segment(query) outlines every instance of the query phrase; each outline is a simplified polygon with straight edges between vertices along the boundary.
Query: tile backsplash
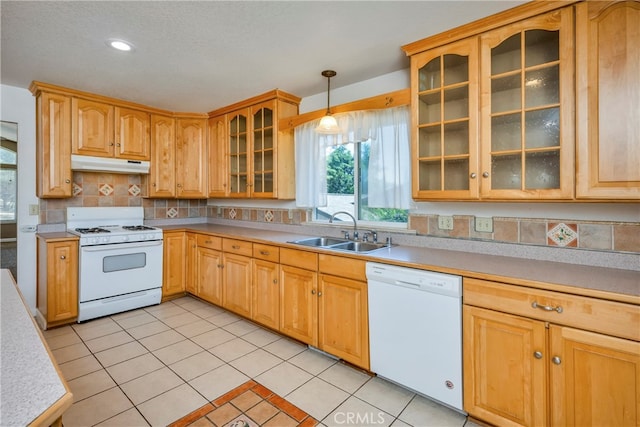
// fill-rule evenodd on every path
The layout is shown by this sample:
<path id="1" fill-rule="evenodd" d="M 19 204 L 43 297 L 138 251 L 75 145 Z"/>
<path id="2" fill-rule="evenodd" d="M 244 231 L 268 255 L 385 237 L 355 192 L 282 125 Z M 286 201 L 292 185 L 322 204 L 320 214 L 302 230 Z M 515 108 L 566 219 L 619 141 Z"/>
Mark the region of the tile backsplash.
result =
<path id="1" fill-rule="evenodd" d="M 66 223 L 66 207 L 119 206 L 143 206 L 145 220 L 200 218 L 204 217 L 263 223 L 301 225 L 309 220 L 307 209 L 293 209 L 232 207 L 207 205 L 207 200 L 146 199 L 146 188 L 140 175 L 73 172 L 73 197 L 68 199 L 40 199 L 40 224 Z M 423 213 L 410 213 L 408 228 L 420 236 L 446 237 L 467 240 L 478 240 L 540 246 L 589 249 L 603 251 L 640 253 L 640 223 L 631 223 L 596 221 L 582 221 L 551 218 L 547 219 L 511 217 L 493 217 L 493 232 L 475 232 L 475 217 L 470 215 L 453 216 L 453 230 L 442 230 L 438 228 L 438 215 Z"/>

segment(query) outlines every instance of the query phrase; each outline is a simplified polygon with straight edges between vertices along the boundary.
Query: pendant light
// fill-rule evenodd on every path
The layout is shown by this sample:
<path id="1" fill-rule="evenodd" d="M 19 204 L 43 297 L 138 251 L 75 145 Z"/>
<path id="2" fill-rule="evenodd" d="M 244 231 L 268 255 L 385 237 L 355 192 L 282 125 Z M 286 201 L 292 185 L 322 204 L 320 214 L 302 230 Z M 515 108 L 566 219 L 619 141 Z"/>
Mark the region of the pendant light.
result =
<path id="1" fill-rule="evenodd" d="M 339 134 L 341 130 L 338 125 L 336 119 L 331 115 L 330 108 L 330 81 L 331 77 L 334 77 L 337 73 L 332 70 L 326 70 L 321 73 L 321 75 L 327 78 L 327 108 L 325 116 L 321 118 L 319 125 L 315 128 L 316 133 L 333 135 L 334 134 Z"/>

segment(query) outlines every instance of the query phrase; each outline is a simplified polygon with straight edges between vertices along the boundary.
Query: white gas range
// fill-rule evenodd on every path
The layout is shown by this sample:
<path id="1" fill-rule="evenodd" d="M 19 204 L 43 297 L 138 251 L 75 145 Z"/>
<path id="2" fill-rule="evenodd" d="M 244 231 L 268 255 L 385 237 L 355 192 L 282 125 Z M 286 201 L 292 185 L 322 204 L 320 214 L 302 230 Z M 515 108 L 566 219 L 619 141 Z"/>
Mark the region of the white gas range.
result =
<path id="1" fill-rule="evenodd" d="M 155 304 L 161 303 L 162 289 L 163 235 L 161 229 L 143 225 L 144 212 L 142 207 L 67 207 L 67 231 L 80 236 L 79 277 L 79 309 L 78 322 Z"/>

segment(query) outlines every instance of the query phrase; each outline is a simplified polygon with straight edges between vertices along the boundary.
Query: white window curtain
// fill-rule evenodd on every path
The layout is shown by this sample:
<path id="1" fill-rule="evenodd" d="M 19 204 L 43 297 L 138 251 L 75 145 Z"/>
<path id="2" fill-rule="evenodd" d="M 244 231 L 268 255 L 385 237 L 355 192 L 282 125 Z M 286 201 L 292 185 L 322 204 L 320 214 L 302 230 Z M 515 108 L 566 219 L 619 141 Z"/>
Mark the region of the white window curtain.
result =
<path id="1" fill-rule="evenodd" d="M 339 135 L 324 135 L 314 132 L 320 120 L 308 122 L 295 128 L 296 178 L 296 202 L 298 207 L 321 207 L 327 205 L 326 155 L 327 147 L 352 142 L 370 141 L 371 147 L 369 169 L 369 207 L 409 209 L 411 196 L 410 177 L 409 117 L 409 108 L 404 106 L 389 109 L 348 112 L 334 115 L 343 133 Z"/>

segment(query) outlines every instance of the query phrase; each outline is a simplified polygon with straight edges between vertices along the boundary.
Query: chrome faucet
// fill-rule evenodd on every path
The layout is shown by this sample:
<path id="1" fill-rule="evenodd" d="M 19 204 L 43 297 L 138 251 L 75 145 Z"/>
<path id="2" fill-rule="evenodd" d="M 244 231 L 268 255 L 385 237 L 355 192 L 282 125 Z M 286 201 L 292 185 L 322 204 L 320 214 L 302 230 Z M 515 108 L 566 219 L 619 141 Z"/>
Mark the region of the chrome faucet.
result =
<path id="1" fill-rule="evenodd" d="M 337 211 L 339 212 L 335 212 L 331 217 L 330 216 L 329 223 L 333 223 L 333 221 L 336 215 L 340 214 L 344 214 L 349 216 L 353 221 L 353 240 L 358 240 L 358 233 L 357 224 L 356 220 L 354 216 L 348 212 L 344 211 Z"/>

